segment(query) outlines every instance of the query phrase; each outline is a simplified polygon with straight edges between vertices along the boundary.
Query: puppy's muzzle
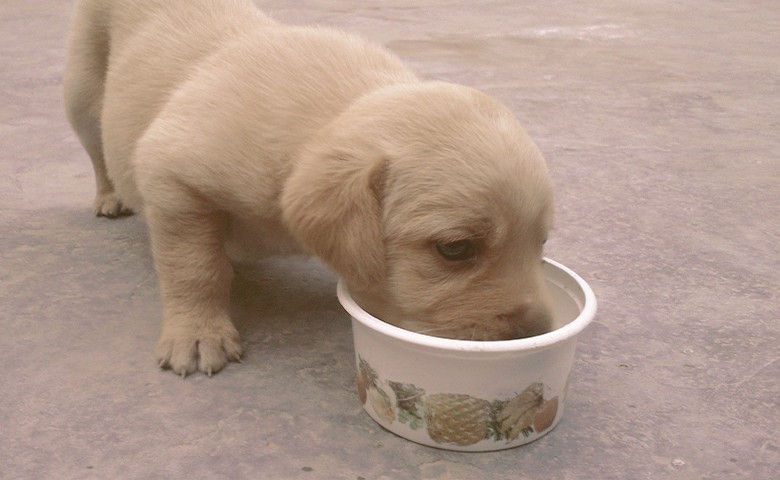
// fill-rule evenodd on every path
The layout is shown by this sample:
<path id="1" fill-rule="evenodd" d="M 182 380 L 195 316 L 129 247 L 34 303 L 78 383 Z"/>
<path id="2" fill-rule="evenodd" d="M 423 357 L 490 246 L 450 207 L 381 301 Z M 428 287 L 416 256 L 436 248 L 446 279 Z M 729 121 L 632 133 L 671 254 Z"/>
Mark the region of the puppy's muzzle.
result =
<path id="1" fill-rule="evenodd" d="M 513 332 L 514 338 L 523 338 L 530 337 L 547 333 L 553 330 L 553 318 L 551 312 L 543 306 L 537 305 L 523 305 L 498 317 L 500 321 L 508 323 L 510 331 Z"/>

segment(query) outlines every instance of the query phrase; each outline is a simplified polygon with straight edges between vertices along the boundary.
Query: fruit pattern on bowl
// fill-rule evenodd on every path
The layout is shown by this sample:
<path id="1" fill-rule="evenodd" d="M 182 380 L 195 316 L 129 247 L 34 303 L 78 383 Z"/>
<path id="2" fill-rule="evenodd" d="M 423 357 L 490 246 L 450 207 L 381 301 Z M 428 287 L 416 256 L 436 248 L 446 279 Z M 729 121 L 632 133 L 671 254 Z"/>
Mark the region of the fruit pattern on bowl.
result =
<path id="1" fill-rule="evenodd" d="M 513 442 L 520 436 L 527 437 L 535 433 L 540 434 L 552 426 L 558 412 L 559 401 L 558 396 L 548 399 L 544 398 L 544 383 L 534 382 L 512 398 L 489 401 L 464 394 L 450 393 L 426 394 L 425 390 L 412 384 L 390 381 L 383 381 L 367 361 L 358 355 L 357 383 L 360 399 L 364 406 L 369 403 L 378 417 L 390 425 L 395 421 L 406 424 L 414 431 L 425 427 L 430 438 L 438 444 L 447 445 L 469 446 L 485 440 Z"/>

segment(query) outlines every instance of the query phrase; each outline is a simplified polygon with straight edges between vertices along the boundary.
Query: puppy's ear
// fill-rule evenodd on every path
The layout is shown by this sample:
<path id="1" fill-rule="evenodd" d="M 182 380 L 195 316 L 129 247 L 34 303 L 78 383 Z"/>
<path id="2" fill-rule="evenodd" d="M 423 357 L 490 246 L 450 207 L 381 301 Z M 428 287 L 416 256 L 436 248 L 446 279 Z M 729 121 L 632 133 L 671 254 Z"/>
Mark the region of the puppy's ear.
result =
<path id="1" fill-rule="evenodd" d="M 343 149 L 324 146 L 303 151 L 285 185 L 281 201 L 284 222 L 296 238 L 311 252 L 318 256 L 354 287 L 372 284 L 382 279 L 385 273 L 385 252 L 383 236 L 381 205 L 386 171 L 388 162 L 379 156 L 355 149 Z"/>

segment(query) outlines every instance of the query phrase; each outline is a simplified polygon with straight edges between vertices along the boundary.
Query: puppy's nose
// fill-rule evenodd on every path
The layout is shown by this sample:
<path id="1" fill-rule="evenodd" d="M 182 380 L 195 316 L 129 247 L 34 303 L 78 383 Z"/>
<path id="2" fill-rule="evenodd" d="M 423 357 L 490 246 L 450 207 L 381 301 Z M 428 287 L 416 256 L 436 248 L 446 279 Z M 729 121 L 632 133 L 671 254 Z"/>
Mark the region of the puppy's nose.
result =
<path id="1" fill-rule="evenodd" d="M 545 307 L 534 305 L 524 305 L 501 316 L 501 318 L 510 323 L 516 332 L 518 338 L 524 338 L 539 335 L 550 332 L 553 328 L 553 321 L 552 314 Z"/>

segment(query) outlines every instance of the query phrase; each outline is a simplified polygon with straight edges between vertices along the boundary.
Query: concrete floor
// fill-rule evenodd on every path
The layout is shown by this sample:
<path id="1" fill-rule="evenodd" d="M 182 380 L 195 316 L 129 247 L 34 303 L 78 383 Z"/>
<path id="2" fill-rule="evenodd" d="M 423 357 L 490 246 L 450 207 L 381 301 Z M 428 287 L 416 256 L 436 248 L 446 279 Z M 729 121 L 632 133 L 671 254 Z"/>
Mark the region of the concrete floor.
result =
<path id="1" fill-rule="evenodd" d="M 537 442 L 511 451 L 477 454 L 454 453 L 418 446 L 382 430 L 362 411 L 355 391 L 350 325 L 335 299 L 335 280 L 316 260 L 275 259 L 242 274 L 235 288 L 235 315 L 245 342 L 245 360 L 210 379 L 198 374 L 183 380 L 156 367 L 152 353 L 159 330 L 160 302 L 142 218 L 102 219 L 92 217 L 93 180 L 90 163 L 66 123 L 61 103 L 62 73 L 71 3 L 53 0 L 0 1 L 0 439 L 0 479 L 151 479 L 155 478 L 424 479 L 774 479 L 780 470 L 780 339 L 778 334 L 780 214 L 780 3 L 773 0 L 601 2 L 565 0 L 453 2 L 327 0 L 258 2 L 279 19 L 291 23 L 321 22 L 361 33 L 394 49 L 422 75 L 475 86 L 508 103 L 546 154 L 557 189 L 557 228 L 548 244 L 548 255 L 575 269 L 592 284 L 601 304 L 598 318 L 581 339 L 571 382 L 568 409 L 558 428 Z"/>

